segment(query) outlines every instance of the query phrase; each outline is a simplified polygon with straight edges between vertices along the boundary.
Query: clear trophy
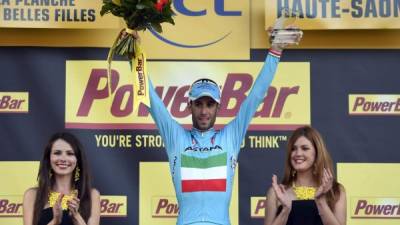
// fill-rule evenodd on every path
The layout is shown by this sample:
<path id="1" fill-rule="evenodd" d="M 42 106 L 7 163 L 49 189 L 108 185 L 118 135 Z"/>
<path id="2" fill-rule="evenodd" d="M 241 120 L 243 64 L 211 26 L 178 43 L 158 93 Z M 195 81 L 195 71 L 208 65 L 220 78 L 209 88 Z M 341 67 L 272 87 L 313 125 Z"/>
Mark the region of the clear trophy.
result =
<path id="1" fill-rule="evenodd" d="M 270 39 L 272 44 L 298 44 L 298 43 L 301 38 L 303 34 L 303 33 L 300 29 L 296 28 L 293 27 L 293 25 L 296 20 L 299 16 L 299 13 L 287 8 L 286 8 L 282 10 L 281 14 L 276 21 L 272 30 L 271 35 L 271 39 Z"/>

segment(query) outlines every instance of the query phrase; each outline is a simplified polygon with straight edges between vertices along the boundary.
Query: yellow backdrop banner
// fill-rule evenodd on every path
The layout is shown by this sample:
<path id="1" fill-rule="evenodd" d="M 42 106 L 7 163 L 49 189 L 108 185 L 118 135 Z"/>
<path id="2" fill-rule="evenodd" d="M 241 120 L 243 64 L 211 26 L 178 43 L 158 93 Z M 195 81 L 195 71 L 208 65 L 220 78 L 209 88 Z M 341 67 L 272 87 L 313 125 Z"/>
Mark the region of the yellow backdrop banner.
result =
<path id="1" fill-rule="evenodd" d="M 338 163 L 337 168 L 338 178 L 339 182 L 343 184 L 346 190 L 347 198 L 347 225 L 398 225 L 400 222 L 400 196 L 399 192 L 400 188 L 400 181 L 396 178 L 400 172 L 400 164 L 390 163 Z"/>
<path id="2" fill-rule="evenodd" d="M 132 86 L 133 80 L 130 74 L 129 64 L 125 62 L 114 62 L 112 74 L 113 92 L 112 98 L 108 97 L 106 63 L 101 61 L 66 61 L 66 127 L 71 128 L 96 129 L 122 129 L 127 128 L 144 129 L 155 128 L 154 122 L 142 104 L 135 113 L 132 109 Z M 218 127 L 226 124 L 233 119 L 262 66 L 262 62 L 148 62 L 149 76 L 157 90 L 162 93 L 161 95 L 172 115 L 181 124 L 189 126 L 192 124 L 190 112 L 186 108 L 188 100 L 188 90 L 191 82 L 205 76 L 214 80 L 222 86 L 222 102 L 219 116 L 215 122 Z M 297 126 L 310 124 L 310 65 L 306 62 L 283 62 L 278 65 L 278 70 L 266 97 L 251 123 L 250 130 L 265 129 L 278 130 L 291 129 Z"/>

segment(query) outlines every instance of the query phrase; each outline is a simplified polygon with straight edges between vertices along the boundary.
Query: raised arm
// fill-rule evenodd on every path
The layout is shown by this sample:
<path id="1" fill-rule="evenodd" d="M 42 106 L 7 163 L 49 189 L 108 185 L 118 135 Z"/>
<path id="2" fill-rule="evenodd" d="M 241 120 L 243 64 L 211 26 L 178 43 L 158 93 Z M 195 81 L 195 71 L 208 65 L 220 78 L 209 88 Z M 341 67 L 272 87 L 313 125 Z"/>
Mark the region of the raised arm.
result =
<path id="1" fill-rule="evenodd" d="M 167 151 L 171 151 L 173 148 L 169 146 L 173 146 L 174 141 L 177 137 L 181 137 L 184 132 L 183 127 L 178 124 L 172 117 L 162 101 L 155 91 L 152 83 L 149 79 L 149 83 L 150 87 L 149 89 L 150 101 L 150 106 L 148 109 L 153 119 L 154 120 L 166 146 Z"/>
<path id="2" fill-rule="evenodd" d="M 263 101 L 266 93 L 275 75 L 276 70 L 280 59 L 281 52 L 277 50 L 270 49 L 263 66 L 259 74 L 254 82 L 254 84 L 250 92 L 245 100 L 240 107 L 239 111 L 235 119 L 230 122 L 225 128 L 235 135 L 234 146 L 238 147 L 234 149 L 238 149 L 243 139 L 249 124 L 261 102 Z"/>

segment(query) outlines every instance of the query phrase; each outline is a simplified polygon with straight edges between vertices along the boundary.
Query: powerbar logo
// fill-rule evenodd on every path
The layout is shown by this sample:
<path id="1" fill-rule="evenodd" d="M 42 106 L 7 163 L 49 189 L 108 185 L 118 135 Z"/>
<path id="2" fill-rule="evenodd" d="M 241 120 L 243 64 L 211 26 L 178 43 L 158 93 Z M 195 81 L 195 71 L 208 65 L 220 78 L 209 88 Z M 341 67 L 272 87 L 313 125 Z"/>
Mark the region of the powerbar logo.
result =
<path id="1" fill-rule="evenodd" d="M 153 197 L 152 200 L 152 216 L 153 218 L 160 217 L 176 217 L 178 216 L 179 208 L 176 198 L 172 197 Z"/>
<path id="2" fill-rule="evenodd" d="M 400 115 L 400 95 L 383 95 L 363 94 L 365 95 L 359 94 L 350 94 L 349 97 L 349 114 L 352 115 Z"/>
<path id="3" fill-rule="evenodd" d="M 101 196 L 100 203 L 100 211 L 102 217 L 127 217 L 127 196 Z M 0 196 L 0 217 L 22 217 L 22 196 Z"/>
<path id="4" fill-rule="evenodd" d="M 100 204 L 100 208 L 101 216 L 104 217 L 126 217 L 127 215 L 127 197 L 125 196 L 101 196 Z"/>
<path id="5" fill-rule="evenodd" d="M 29 93 L 27 92 L 0 92 L 0 113 L 28 113 L 29 109 Z"/>
<path id="6" fill-rule="evenodd" d="M 251 218 L 264 218 L 265 216 L 266 201 L 266 197 L 265 196 L 263 197 L 251 197 L 251 210 L 250 214 Z"/>
<path id="7" fill-rule="evenodd" d="M 132 95 L 133 91 L 132 78 L 129 71 L 129 64 L 125 62 L 114 62 L 111 78 L 111 95 L 109 94 L 108 87 L 107 71 L 104 67 L 105 62 L 95 61 L 68 61 L 66 67 L 66 128 L 99 129 L 156 129 L 154 123 L 144 105 L 140 105 L 137 112 L 132 112 L 133 99 Z M 237 113 L 241 104 L 245 99 L 263 63 L 241 62 L 149 62 L 150 75 L 156 91 L 174 118 L 181 124 L 191 126 L 191 114 L 186 108 L 188 100 L 188 93 L 190 81 L 199 78 L 199 74 L 210 74 L 215 76 L 210 78 L 215 79 L 222 87 L 221 107 L 216 122 L 216 126 L 223 126 L 233 119 Z M 290 129 L 310 123 L 309 63 L 281 63 L 280 67 L 282 72 L 276 76 L 267 94 L 255 115 L 250 126 L 251 130 L 264 129 Z"/>
<path id="8" fill-rule="evenodd" d="M 351 199 L 351 208 L 352 212 L 351 217 L 354 218 L 400 218 L 400 198 L 365 198 L 355 197 Z"/>
<path id="9" fill-rule="evenodd" d="M 18 217 L 22 216 L 22 196 L 0 196 L 0 217 Z"/>

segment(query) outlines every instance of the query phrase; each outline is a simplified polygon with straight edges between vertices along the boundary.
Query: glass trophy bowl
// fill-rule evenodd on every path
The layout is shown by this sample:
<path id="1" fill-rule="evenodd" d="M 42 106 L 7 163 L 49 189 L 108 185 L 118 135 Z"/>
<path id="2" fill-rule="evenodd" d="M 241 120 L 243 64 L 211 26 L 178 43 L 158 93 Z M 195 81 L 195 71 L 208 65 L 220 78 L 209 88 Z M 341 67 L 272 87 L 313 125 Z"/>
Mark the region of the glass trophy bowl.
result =
<path id="1" fill-rule="evenodd" d="M 293 24 L 294 24 L 295 20 L 299 17 L 299 14 L 294 11 L 287 8 L 284 8 L 275 23 L 271 32 L 271 43 L 274 44 L 298 44 L 298 43 L 301 38 L 303 34 L 303 33 L 299 28 L 295 28 Z"/>

